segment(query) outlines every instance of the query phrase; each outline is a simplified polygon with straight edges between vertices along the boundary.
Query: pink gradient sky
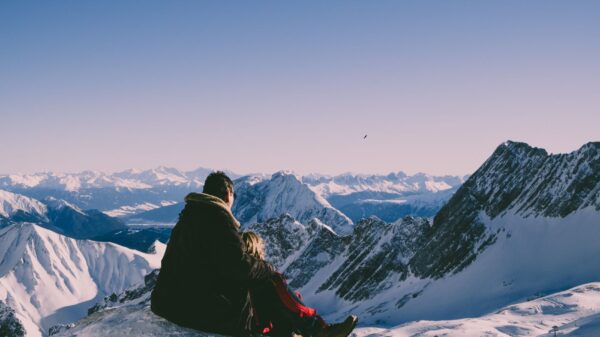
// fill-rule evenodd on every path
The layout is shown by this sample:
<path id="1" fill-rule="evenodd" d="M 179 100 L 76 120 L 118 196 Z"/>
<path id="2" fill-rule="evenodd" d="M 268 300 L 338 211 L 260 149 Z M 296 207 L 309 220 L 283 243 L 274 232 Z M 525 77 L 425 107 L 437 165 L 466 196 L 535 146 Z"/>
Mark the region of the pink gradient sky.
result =
<path id="1" fill-rule="evenodd" d="M 505 140 L 523 141 L 554 153 L 574 151 L 586 142 L 600 140 L 600 21 L 600 3 L 593 1 L 469 1 L 435 2 L 431 1 L 247 2 L 194 1 L 168 2 L 37 2 L 3 1 L 0 6 L 0 142 L 2 149 L 0 173 L 95 170 L 108 171 L 164 165 L 185 169 L 200 167 L 225 168 L 242 173 L 291 169 L 299 173 L 385 173 L 402 170 L 409 173 L 470 174 Z"/>

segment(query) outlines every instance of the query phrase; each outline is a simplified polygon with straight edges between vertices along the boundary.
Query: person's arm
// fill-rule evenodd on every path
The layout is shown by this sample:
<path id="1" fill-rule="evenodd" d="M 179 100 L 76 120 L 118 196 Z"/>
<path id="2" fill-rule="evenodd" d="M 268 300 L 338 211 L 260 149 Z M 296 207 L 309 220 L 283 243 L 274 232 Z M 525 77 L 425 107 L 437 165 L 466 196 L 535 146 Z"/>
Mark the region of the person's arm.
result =
<path id="1" fill-rule="evenodd" d="M 215 256 L 217 261 L 217 272 L 221 274 L 225 279 L 243 283 L 270 279 L 275 271 L 272 265 L 263 260 L 247 254 L 245 250 L 245 246 L 240 234 L 233 225 L 225 221 L 224 226 L 220 227 L 217 233 L 213 247 Z"/>

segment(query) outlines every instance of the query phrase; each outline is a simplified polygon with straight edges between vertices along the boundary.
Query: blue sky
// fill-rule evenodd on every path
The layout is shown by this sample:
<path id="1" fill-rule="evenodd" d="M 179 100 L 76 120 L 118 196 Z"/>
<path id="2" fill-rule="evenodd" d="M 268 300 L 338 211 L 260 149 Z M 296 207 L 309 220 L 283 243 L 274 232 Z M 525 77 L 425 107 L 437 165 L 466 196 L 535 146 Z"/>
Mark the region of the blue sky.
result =
<path id="1" fill-rule="evenodd" d="M 0 173 L 95 169 L 107 171 L 164 165 L 187 169 L 198 167 L 226 168 L 243 173 L 291 169 L 300 173 L 317 172 L 334 174 L 344 172 L 383 173 L 402 170 L 409 173 L 458 174 L 472 173 L 503 140 L 521 140 L 555 153 L 573 151 L 586 142 L 600 140 L 600 19 L 599 1 L 121 1 L 1 1 L 0 6 L 0 143 L 4 149 Z"/>

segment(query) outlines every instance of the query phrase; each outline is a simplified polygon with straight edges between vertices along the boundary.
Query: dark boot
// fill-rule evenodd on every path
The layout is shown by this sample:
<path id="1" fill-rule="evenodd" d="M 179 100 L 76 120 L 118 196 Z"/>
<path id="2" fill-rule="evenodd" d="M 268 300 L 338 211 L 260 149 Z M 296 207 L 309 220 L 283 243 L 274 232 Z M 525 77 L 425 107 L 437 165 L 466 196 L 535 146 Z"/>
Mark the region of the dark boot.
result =
<path id="1" fill-rule="evenodd" d="M 330 325 L 325 328 L 318 333 L 315 337 L 346 337 L 352 332 L 356 325 L 358 321 L 358 317 L 354 315 L 349 315 L 343 322 Z"/>

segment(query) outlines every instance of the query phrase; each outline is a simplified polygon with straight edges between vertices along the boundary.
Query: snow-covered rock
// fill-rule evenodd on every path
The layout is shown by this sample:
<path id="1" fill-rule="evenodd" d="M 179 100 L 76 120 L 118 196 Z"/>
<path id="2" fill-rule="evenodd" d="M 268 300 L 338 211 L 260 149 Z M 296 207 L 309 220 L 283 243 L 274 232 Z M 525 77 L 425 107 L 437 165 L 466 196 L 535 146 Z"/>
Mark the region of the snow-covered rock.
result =
<path id="1" fill-rule="evenodd" d="M 22 324 L 19 319 L 15 315 L 14 310 L 8 306 L 2 301 L 0 301 L 0 336 L 13 337 L 23 337 L 25 334 L 25 330 Z"/>
<path id="2" fill-rule="evenodd" d="M 47 219 L 46 215 L 48 209 L 45 204 L 37 200 L 18 194 L 2 190 L 0 190 L 0 216 L 7 218 L 11 218 L 20 214 L 22 215 L 28 215 L 41 218 L 42 219 Z"/>
<path id="3" fill-rule="evenodd" d="M 120 292 L 142 281 L 147 273 L 160 266 L 160 260 L 164 251 L 164 246 L 158 247 L 156 254 L 145 254 L 109 243 L 104 243 L 71 239 L 33 224 L 20 223 L 0 230 L 0 299 L 13 309 L 17 318 L 21 321 L 27 332 L 27 336 L 44 336 L 51 326 L 61 323 L 72 322 L 84 316 L 88 307 L 104 296 L 116 292 Z"/>

